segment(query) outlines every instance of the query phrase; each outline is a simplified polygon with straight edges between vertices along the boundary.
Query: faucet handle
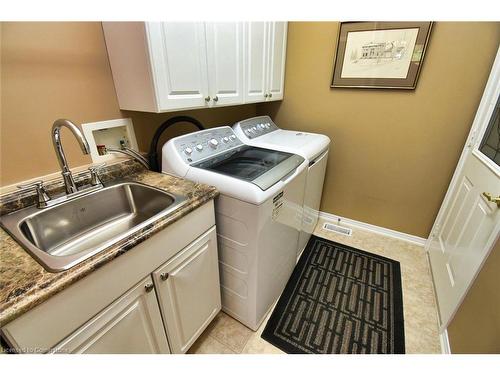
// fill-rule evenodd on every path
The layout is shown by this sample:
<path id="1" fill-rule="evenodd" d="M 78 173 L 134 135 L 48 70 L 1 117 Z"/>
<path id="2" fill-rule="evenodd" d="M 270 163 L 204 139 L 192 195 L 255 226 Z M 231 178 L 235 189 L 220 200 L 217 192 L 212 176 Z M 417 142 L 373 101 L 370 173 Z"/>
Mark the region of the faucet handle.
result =
<path id="1" fill-rule="evenodd" d="M 98 175 L 98 171 L 102 169 L 105 165 L 106 167 L 106 163 L 105 162 L 100 164 L 91 166 L 87 169 L 90 171 L 91 176 L 91 180 L 90 182 L 92 186 L 96 186 L 103 183 L 102 182 Z"/>
<path id="2" fill-rule="evenodd" d="M 17 188 L 24 190 L 24 189 L 43 188 L 44 182 L 43 180 L 38 180 L 25 184 L 17 185 Z"/>
<path id="3" fill-rule="evenodd" d="M 18 185 L 17 187 L 22 190 L 29 189 L 35 189 L 37 194 L 37 206 L 38 208 L 42 208 L 47 207 L 47 202 L 51 199 L 49 195 L 47 193 L 44 186 L 44 181 L 40 180 L 29 183 Z"/>

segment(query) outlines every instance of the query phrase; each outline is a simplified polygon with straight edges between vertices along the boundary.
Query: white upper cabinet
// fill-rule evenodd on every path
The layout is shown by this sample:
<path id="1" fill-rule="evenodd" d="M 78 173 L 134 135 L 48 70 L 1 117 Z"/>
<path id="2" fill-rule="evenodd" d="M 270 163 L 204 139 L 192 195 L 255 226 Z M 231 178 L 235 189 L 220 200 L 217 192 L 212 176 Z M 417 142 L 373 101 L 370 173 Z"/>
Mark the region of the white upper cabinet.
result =
<path id="1" fill-rule="evenodd" d="M 243 23 L 233 22 L 223 22 L 219 23 L 206 23 L 207 58 L 210 104 L 214 106 L 241 104 L 244 102 L 243 80 Z"/>
<path id="2" fill-rule="evenodd" d="M 268 27 L 269 33 L 269 57 L 267 67 L 268 67 L 267 86 L 267 93 L 268 95 L 267 100 L 283 100 L 284 84 L 284 79 L 286 55 L 287 33 L 287 22 L 271 22 Z"/>
<path id="3" fill-rule="evenodd" d="M 161 112 L 197 108 L 206 108 L 283 99 L 283 94 L 287 23 L 283 22 L 225 22 L 213 23 L 179 22 L 103 22 L 103 28 L 120 109 L 150 112 Z"/>
<path id="4" fill-rule="evenodd" d="M 245 100 L 247 103 L 264 101 L 267 87 L 267 71 L 266 67 L 268 63 L 268 54 L 267 52 L 269 40 L 267 31 L 268 23 L 264 22 L 246 22 L 245 45 Z"/>
<path id="5" fill-rule="evenodd" d="M 245 45 L 246 56 L 245 57 L 245 99 L 246 103 L 279 100 L 283 99 L 287 35 L 287 22 L 250 22 L 246 24 Z"/>
<path id="6" fill-rule="evenodd" d="M 154 83 L 159 111 L 166 111 L 174 109 L 202 107 L 206 105 L 205 98 L 208 92 L 207 59 L 205 28 L 203 23 L 183 22 L 162 23 L 158 22 L 146 23 L 147 35 L 152 66 Z"/>

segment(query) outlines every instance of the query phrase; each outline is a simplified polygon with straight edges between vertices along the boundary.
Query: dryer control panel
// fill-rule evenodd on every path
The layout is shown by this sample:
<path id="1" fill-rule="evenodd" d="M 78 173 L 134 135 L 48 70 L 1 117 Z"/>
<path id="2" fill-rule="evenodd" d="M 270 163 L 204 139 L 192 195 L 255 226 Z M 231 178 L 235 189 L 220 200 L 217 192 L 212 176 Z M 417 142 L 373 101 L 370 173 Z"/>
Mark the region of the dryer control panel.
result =
<path id="1" fill-rule="evenodd" d="M 227 126 L 199 131 L 179 137 L 174 140 L 174 146 L 178 153 L 187 164 L 191 164 L 242 145 L 243 144 L 231 128 Z"/>
<path id="2" fill-rule="evenodd" d="M 241 121 L 239 124 L 245 136 L 249 139 L 253 139 L 276 130 L 279 128 L 273 122 L 269 116 L 260 116 Z"/>

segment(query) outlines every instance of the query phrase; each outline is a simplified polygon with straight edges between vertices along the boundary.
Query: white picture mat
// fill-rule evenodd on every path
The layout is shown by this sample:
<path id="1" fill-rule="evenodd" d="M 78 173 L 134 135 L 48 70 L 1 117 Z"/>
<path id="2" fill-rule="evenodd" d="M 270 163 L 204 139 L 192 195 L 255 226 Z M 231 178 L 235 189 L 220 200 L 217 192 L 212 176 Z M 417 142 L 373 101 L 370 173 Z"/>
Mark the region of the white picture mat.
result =
<path id="1" fill-rule="evenodd" d="M 348 32 L 343 64 L 342 67 L 341 78 L 390 78 L 403 79 L 407 77 L 408 72 L 419 30 L 418 28 L 409 28 L 405 29 L 357 31 Z M 367 47 L 375 43 L 386 43 L 386 50 L 392 47 L 394 49 L 403 48 L 400 56 L 388 57 L 391 53 L 387 52 L 385 56 L 378 58 L 363 58 L 364 46 L 366 51 L 370 49 Z"/>

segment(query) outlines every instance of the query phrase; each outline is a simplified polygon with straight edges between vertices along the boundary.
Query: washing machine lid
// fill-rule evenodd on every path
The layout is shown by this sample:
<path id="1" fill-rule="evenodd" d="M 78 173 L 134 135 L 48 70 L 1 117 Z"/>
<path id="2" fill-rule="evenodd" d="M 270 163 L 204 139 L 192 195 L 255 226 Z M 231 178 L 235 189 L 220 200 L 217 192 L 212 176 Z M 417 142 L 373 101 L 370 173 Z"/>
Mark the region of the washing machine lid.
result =
<path id="1" fill-rule="evenodd" d="M 238 137 L 246 143 L 255 146 L 284 151 L 291 151 L 304 157 L 311 161 L 318 157 L 328 149 L 330 142 L 330 138 L 322 134 L 304 132 L 281 129 L 271 120 L 269 116 L 259 116 L 241 121 L 233 125 L 233 129 Z"/>
<path id="2" fill-rule="evenodd" d="M 199 168 L 222 174 L 252 183 L 264 191 L 294 171 L 305 159 L 301 156 L 286 152 L 262 148 L 253 146 L 243 145 L 213 157 L 191 165 L 193 167 Z"/>

